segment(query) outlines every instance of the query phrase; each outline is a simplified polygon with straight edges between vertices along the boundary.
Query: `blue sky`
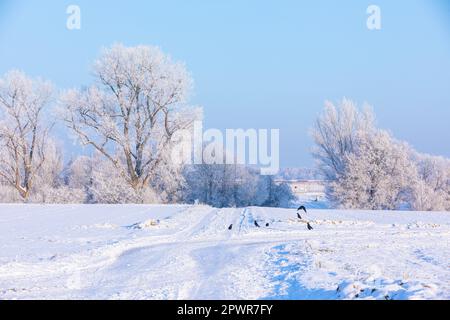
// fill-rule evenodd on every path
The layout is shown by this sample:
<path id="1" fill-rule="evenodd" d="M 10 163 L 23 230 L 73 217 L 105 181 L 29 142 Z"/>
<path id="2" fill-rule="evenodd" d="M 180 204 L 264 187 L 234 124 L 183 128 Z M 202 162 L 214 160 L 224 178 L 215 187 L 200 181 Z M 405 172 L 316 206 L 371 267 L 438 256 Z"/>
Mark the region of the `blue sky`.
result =
<path id="1" fill-rule="evenodd" d="M 128 45 L 146 44 L 157 45 L 174 58 L 185 62 L 196 81 L 191 103 L 205 107 L 205 128 L 279 128 L 281 139 L 281 166 L 313 166 L 313 161 L 309 153 L 312 143 L 308 131 L 326 99 L 337 100 L 345 96 L 361 103 L 366 101 L 374 106 L 379 126 L 390 130 L 396 137 L 407 141 L 420 151 L 450 156 L 450 4 L 444 0 L 357 1 L 353 0 L 286 1 L 240 0 L 140 1 L 134 0 L 120 1 L 0 0 L 0 74 L 17 67 L 32 75 L 48 78 L 61 88 L 91 84 L 90 66 L 102 47 L 118 42 Z M 82 17 L 82 29 L 75 31 L 66 30 L 66 9 L 69 4 L 80 5 Z M 366 28 L 366 9 L 371 3 L 381 7 L 382 30 L 372 32 Z"/>

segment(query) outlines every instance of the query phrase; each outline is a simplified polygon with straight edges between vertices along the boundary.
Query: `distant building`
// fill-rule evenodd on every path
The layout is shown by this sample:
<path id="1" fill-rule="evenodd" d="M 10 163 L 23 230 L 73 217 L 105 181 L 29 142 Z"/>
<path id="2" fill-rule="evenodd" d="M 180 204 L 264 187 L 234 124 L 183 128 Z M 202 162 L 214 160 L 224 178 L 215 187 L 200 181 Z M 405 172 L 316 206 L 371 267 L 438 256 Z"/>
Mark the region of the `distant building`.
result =
<path id="1" fill-rule="evenodd" d="M 274 181 L 277 183 L 285 183 L 289 185 L 294 195 L 299 196 L 313 196 L 320 197 L 324 196 L 325 192 L 325 181 L 321 180 L 285 180 L 279 179 Z"/>

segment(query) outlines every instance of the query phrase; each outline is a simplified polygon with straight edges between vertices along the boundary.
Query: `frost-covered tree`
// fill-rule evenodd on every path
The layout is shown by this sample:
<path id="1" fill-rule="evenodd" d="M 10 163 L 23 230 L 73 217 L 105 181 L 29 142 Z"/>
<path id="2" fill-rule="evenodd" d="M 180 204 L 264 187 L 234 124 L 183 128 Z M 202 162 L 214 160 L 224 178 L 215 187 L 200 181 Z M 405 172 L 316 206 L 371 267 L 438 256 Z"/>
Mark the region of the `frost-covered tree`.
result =
<path id="1" fill-rule="evenodd" d="M 154 203 L 160 200 L 151 188 L 143 188 L 136 191 L 115 168 L 114 164 L 101 158 L 97 160 L 91 174 L 91 181 L 87 188 L 87 192 L 91 203 L 113 204 L 130 203 Z"/>
<path id="2" fill-rule="evenodd" d="M 52 95 L 52 87 L 50 83 L 39 79 L 33 79 L 18 71 L 10 71 L 0 79 L 0 178 L 8 185 L 16 189 L 23 201 L 28 199 L 33 188 L 38 172 L 42 170 L 53 151 L 48 148 L 51 144 L 48 135 L 51 125 L 45 118 L 45 108 L 49 105 Z"/>
<path id="3" fill-rule="evenodd" d="M 13 187 L 9 184 L 4 181 L 0 178 L 0 202 L 3 203 L 18 203 L 23 201 L 23 200 L 20 195 L 16 188 Z"/>
<path id="4" fill-rule="evenodd" d="M 83 199 L 79 202 L 88 203 L 105 203 L 109 204 L 132 203 L 152 203 L 162 201 L 161 197 L 155 194 L 151 188 L 147 188 L 137 191 L 130 186 L 115 168 L 111 162 L 104 158 L 101 154 L 97 152 L 92 157 L 84 156 L 80 156 L 69 162 L 64 171 L 64 187 L 74 191 L 77 197 L 82 193 Z"/>
<path id="5" fill-rule="evenodd" d="M 89 187 L 92 181 L 92 173 L 95 167 L 97 162 L 103 160 L 98 157 L 89 157 L 82 155 L 84 156 L 79 156 L 69 161 L 64 171 L 64 183 L 71 188 L 77 189 L 81 189 Z"/>
<path id="6" fill-rule="evenodd" d="M 48 82 L 38 79 L 33 79 L 18 71 L 11 71 L 0 79 L 0 178 L 3 191 L 0 201 L 9 202 L 17 202 L 22 201 L 42 203 L 55 203 L 80 202 L 80 198 L 74 195 L 76 191 L 70 192 L 66 187 L 63 191 L 64 186 L 61 176 L 63 165 L 62 153 L 59 147 L 49 135 L 49 131 L 53 124 L 50 120 L 48 108 L 52 97 L 52 85 Z"/>
<path id="7" fill-rule="evenodd" d="M 271 207 L 289 207 L 290 203 L 296 199 L 289 185 L 285 183 L 275 183 L 273 176 L 260 176 L 258 189 L 261 194 L 265 196 L 265 200 L 261 204 L 262 206 Z"/>
<path id="8" fill-rule="evenodd" d="M 328 198 L 338 206 L 346 208 L 377 209 L 420 208 L 430 207 L 425 203 L 429 197 L 436 194 L 431 188 L 420 168 L 424 166 L 418 160 L 413 158 L 414 151 L 407 145 L 396 140 L 388 133 L 375 127 L 373 112 L 367 108 L 361 112 L 352 101 L 344 99 L 341 104 L 337 107 L 330 103 L 326 105 L 324 113 L 320 116 L 313 131 L 313 137 L 316 144 L 314 154 L 318 162 L 318 166 L 324 177 L 328 180 L 327 193 Z"/>
<path id="9" fill-rule="evenodd" d="M 287 185 L 278 185 L 271 176 L 261 176 L 259 170 L 242 165 L 209 164 L 187 166 L 184 173 L 186 182 L 184 193 L 184 200 L 187 202 L 198 202 L 211 205 L 217 207 L 233 207 L 258 206 L 287 207 L 294 198 L 292 191 Z"/>
<path id="10" fill-rule="evenodd" d="M 54 141 L 50 139 L 46 141 L 45 151 L 46 153 L 46 160 L 36 173 L 33 187 L 32 187 L 28 201 L 32 203 L 55 203 L 59 204 L 72 203 L 85 203 L 86 195 L 83 188 L 76 188 L 75 186 L 67 184 L 67 169 L 65 168 L 61 149 Z"/>
<path id="11" fill-rule="evenodd" d="M 44 186 L 40 189 L 40 193 L 33 197 L 32 201 L 36 203 L 59 204 L 80 204 L 84 203 L 85 195 L 82 189 L 74 189 L 64 185 L 59 185 L 61 186 L 55 187 Z"/>
<path id="12" fill-rule="evenodd" d="M 35 173 L 34 184 L 31 190 L 31 194 L 29 200 L 30 202 L 45 203 L 49 203 L 53 202 L 58 203 L 65 203 L 64 199 L 57 199 L 55 190 L 59 188 L 64 184 L 62 180 L 62 172 L 64 167 L 62 153 L 58 145 L 50 139 L 45 140 L 45 154 L 46 158 L 45 160 Z M 53 197 L 49 195 L 53 193 Z"/>
<path id="13" fill-rule="evenodd" d="M 158 48 L 149 46 L 127 47 L 116 45 L 104 51 L 95 63 L 94 72 L 97 84 L 86 90 L 69 90 L 61 97 L 61 105 L 64 112 L 64 120 L 67 125 L 76 135 L 83 145 L 89 145 L 109 161 L 114 175 L 122 176 L 122 181 L 139 194 L 143 193 L 153 183 L 162 162 L 166 166 L 175 164 L 168 161 L 173 145 L 172 137 L 179 131 L 189 128 L 194 120 L 199 117 L 199 110 L 185 106 L 185 103 L 192 85 L 192 81 L 183 64 L 174 62 Z"/>
<path id="14" fill-rule="evenodd" d="M 217 207 L 235 206 L 236 202 L 234 198 L 235 194 L 235 190 L 237 183 L 234 170 L 235 166 L 234 165 L 216 164 L 199 164 L 185 167 L 184 171 L 184 175 L 186 182 L 184 196 L 185 201 L 190 202 L 196 201 L 202 203 L 211 205 Z"/>
<path id="15" fill-rule="evenodd" d="M 312 130 L 311 134 L 315 144 L 313 151 L 313 155 L 317 161 L 318 167 L 322 175 L 326 180 L 333 181 L 345 171 L 347 156 L 354 152 L 356 136 L 360 133 L 369 133 L 374 131 L 374 116 L 372 110 L 369 106 L 365 106 L 362 111 L 358 109 L 355 103 L 350 100 L 344 98 L 337 106 L 331 102 L 327 101 L 323 112 L 318 118 Z"/>
<path id="16" fill-rule="evenodd" d="M 173 162 L 172 155 L 168 152 L 164 152 L 160 160 L 158 165 L 153 172 L 153 176 L 150 182 L 151 188 L 161 203 L 177 203 L 183 198 L 183 189 L 185 182 L 183 172 L 184 166 Z"/>
<path id="17" fill-rule="evenodd" d="M 246 167 L 241 165 L 221 164 L 209 164 L 209 158 L 216 153 L 213 150 L 210 156 L 205 151 L 202 155 L 203 159 L 202 164 L 189 165 L 185 166 L 182 173 L 185 182 L 183 190 L 182 197 L 185 202 L 198 202 L 218 207 L 237 206 L 237 201 L 236 197 L 238 185 L 245 182 L 239 175 L 246 170 Z M 224 161 L 226 156 L 224 151 L 220 154 L 223 157 L 219 163 Z M 204 148 L 209 147 L 205 143 Z"/>
<path id="18" fill-rule="evenodd" d="M 354 151 L 347 156 L 343 172 L 338 175 L 337 179 L 331 182 L 330 189 L 330 199 L 341 207 L 356 209 L 391 210 L 403 208 L 407 206 L 416 174 L 415 166 L 410 157 L 410 148 L 405 144 L 395 141 L 387 132 L 380 130 L 370 134 L 360 132 L 354 139 Z"/>
<path id="19" fill-rule="evenodd" d="M 432 211 L 439 211 L 450 210 L 450 159 L 424 154 L 415 153 L 414 158 L 416 163 L 418 175 L 416 183 L 414 185 L 411 201 L 411 206 L 413 210 Z"/>

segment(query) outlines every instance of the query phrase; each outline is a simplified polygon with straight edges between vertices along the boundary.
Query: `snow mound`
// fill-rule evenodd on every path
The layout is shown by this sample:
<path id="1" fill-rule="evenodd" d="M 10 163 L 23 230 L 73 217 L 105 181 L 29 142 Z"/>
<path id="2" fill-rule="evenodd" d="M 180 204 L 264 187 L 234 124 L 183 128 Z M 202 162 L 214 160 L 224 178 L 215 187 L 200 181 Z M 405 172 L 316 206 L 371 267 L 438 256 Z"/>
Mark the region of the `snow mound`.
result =
<path id="1" fill-rule="evenodd" d="M 436 299 L 439 297 L 438 292 L 438 285 L 431 283 L 426 284 L 416 281 L 412 281 L 394 280 L 382 278 L 379 278 L 374 280 L 358 281 L 348 280 L 350 281 L 344 281 L 337 287 L 337 299 L 370 299 L 383 300 L 403 300 L 426 299 Z"/>
<path id="2" fill-rule="evenodd" d="M 160 220 L 149 219 L 145 221 L 144 222 L 132 224 L 133 225 L 127 227 L 130 229 L 136 229 L 140 230 L 144 229 L 148 229 L 156 227 L 160 225 Z"/>

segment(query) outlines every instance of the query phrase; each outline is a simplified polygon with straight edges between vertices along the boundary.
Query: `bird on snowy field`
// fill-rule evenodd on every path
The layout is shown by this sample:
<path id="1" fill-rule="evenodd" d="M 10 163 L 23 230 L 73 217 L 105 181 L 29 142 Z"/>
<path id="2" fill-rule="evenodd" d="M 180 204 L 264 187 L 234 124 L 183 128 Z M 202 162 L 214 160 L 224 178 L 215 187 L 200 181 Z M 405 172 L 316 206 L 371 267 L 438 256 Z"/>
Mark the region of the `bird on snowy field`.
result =
<path id="1" fill-rule="evenodd" d="M 301 215 L 297 212 L 297 217 L 300 219 L 302 219 Z"/>
<path id="2" fill-rule="evenodd" d="M 306 206 L 301 205 L 303 206 L 301 206 L 296 210 L 298 211 L 303 210 L 306 214 L 307 212 L 307 211 L 305 207 Z"/>
<path id="3" fill-rule="evenodd" d="M 232 230 L 233 224 L 231 224 L 228 228 L 228 230 Z"/>
<path id="4" fill-rule="evenodd" d="M 313 230 L 313 228 L 308 221 L 307 226 L 308 230 Z"/>
<path id="5" fill-rule="evenodd" d="M 266 227 L 269 227 L 269 223 L 266 223 Z"/>
<path id="6" fill-rule="evenodd" d="M 255 219 L 254 224 L 255 226 L 259 228 L 260 227 L 256 220 Z"/>

